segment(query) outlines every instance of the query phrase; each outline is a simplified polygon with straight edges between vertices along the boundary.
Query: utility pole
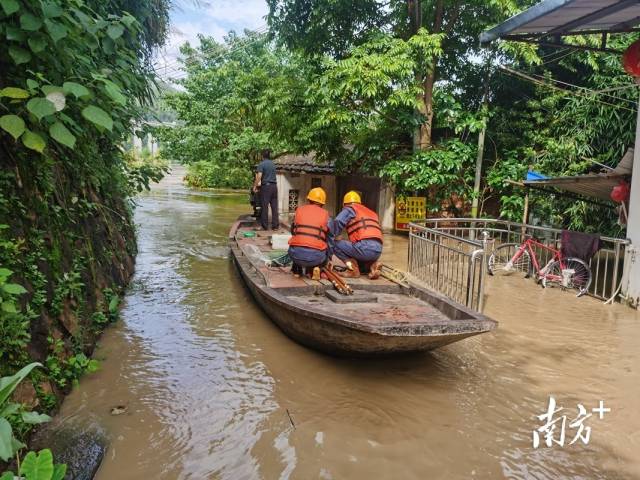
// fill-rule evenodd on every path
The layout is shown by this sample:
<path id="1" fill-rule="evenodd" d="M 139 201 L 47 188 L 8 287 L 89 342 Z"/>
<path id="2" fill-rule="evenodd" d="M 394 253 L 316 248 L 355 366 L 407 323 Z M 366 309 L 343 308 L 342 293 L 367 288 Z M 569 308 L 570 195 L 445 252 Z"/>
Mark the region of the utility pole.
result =
<path id="1" fill-rule="evenodd" d="M 474 196 L 472 202 L 472 207 L 471 214 L 472 218 L 478 218 L 478 211 L 479 197 L 481 182 L 482 168 L 487 121 L 480 132 L 478 139 L 478 151 L 476 161 L 474 188 Z M 487 65 L 487 73 L 485 79 L 484 91 L 482 103 L 481 111 L 486 114 L 488 109 L 488 103 L 489 81 L 490 77 L 489 72 L 489 65 Z"/>

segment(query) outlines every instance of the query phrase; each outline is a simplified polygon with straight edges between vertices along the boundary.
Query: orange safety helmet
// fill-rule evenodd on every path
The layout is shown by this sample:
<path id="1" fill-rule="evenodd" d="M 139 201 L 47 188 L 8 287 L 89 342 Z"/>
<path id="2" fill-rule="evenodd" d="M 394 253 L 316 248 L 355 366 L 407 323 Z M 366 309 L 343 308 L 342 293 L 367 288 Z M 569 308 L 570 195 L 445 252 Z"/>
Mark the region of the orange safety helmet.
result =
<path id="1" fill-rule="evenodd" d="M 345 194 L 344 198 L 343 199 L 343 205 L 349 204 L 352 203 L 356 203 L 361 204 L 361 198 L 358 192 L 352 190 Z"/>
<path id="2" fill-rule="evenodd" d="M 322 205 L 326 205 L 326 193 L 323 188 L 317 187 L 310 190 L 307 196 L 307 199 Z"/>

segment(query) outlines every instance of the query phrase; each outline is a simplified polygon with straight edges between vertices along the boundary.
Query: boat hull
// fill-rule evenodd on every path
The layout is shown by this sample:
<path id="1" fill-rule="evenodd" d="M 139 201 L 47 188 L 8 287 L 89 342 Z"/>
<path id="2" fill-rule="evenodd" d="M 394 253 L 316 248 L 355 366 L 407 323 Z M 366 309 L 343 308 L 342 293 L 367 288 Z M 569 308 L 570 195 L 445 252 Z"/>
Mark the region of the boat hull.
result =
<path id="1" fill-rule="evenodd" d="M 334 355 L 347 356 L 368 356 L 398 354 L 431 350 L 495 328 L 496 322 L 478 314 L 474 315 L 461 306 L 453 304 L 448 300 L 433 293 L 414 287 L 408 288 L 397 285 L 377 286 L 378 290 L 399 295 L 408 295 L 421 298 L 431 304 L 438 303 L 438 310 L 447 311 L 449 316 L 461 318 L 445 323 L 399 323 L 393 326 L 386 325 L 380 326 L 353 321 L 339 314 L 333 315 L 324 311 L 318 311 L 298 303 L 286 288 L 278 289 L 269 287 L 264 277 L 252 264 L 235 242 L 235 233 L 230 236 L 231 257 L 242 279 L 252 296 L 269 317 L 286 335 L 305 346 Z M 323 295 L 324 286 L 308 287 L 307 293 Z M 318 291 L 312 292 L 315 287 Z"/>

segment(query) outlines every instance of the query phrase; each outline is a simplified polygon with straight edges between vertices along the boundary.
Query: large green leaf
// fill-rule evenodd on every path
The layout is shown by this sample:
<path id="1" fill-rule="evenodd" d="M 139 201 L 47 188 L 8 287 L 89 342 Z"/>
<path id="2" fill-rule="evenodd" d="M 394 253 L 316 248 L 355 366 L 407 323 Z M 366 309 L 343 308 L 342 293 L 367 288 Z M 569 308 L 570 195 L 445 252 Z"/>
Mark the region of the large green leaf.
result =
<path id="1" fill-rule="evenodd" d="M 7 132 L 16 140 L 22 135 L 25 129 L 25 124 L 23 120 L 19 117 L 15 115 L 5 115 L 0 118 L 0 127 Z"/>
<path id="2" fill-rule="evenodd" d="M 126 98 L 123 94 L 119 86 L 108 80 L 104 81 L 106 93 L 117 103 L 122 105 L 126 105 Z"/>
<path id="3" fill-rule="evenodd" d="M 24 31 L 16 27 L 7 24 L 6 29 L 6 36 L 7 40 L 19 42 L 24 42 L 26 38 L 26 35 Z"/>
<path id="4" fill-rule="evenodd" d="M 115 40 L 124 34 L 124 28 L 122 25 L 118 24 L 111 24 L 107 29 L 107 35 L 114 40 Z"/>
<path id="5" fill-rule="evenodd" d="M 95 106 L 88 106 L 83 109 L 82 112 L 83 117 L 95 124 L 104 128 L 111 131 L 113 127 L 113 121 L 110 115 L 106 112 L 100 108 Z"/>
<path id="6" fill-rule="evenodd" d="M 14 414 L 19 411 L 22 406 L 22 405 L 18 403 L 13 402 L 11 403 L 7 403 L 4 407 L 0 412 L 0 418 L 6 418 L 9 416 Z"/>
<path id="7" fill-rule="evenodd" d="M 15 436 L 14 436 L 11 441 L 12 447 L 14 452 L 18 452 L 20 450 L 27 447 L 26 446 L 23 442 L 22 442 L 16 439 Z"/>
<path id="8" fill-rule="evenodd" d="M 31 49 L 34 53 L 38 53 L 42 51 L 46 48 L 47 43 L 44 37 L 40 34 L 29 36 L 28 43 Z"/>
<path id="9" fill-rule="evenodd" d="M 0 476 L 0 480 L 14 480 L 15 478 L 14 474 L 10 471 L 6 471 Z"/>
<path id="10" fill-rule="evenodd" d="M 23 30 L 30 31 L 36 31 L 42 27 L 42 20 L 34 15 L 30 13 L 25 13 L 20 16 L 20 25 Z"/>
<path id="11" fill-rule="evenodd" d="M 13 314 L 17 313 L 17 310 L 15 302 L 9 301 L 5 301 L 0 304 L 0 310 L 1 310 L 7 313 Z"/>
<path id="12" fill-rule="evenodd" d="M 8 398 L 19 383 L 26 378 L 29 373 L 35 368 L 43 365 L 37 362 L 34 362 L 24 367 L 12 376 L 0 378 L 0 405 L 3 405 Z"/>
<path id="13" fill-rule="evenodd" d="M 12 458 L 14 453 L 12 442 L 13 435 L 12 428 L 8 421 L 4 418 L 0 418 L 0 459 L 6 462 Z"/>
<path id="14" fill-rule="evenodd" d="M 45 423 L 51 421 L 51 417 L 47 415 L 36 412 L 23 412 L 21 415 L 22 421 L 27 424 L 40 424 Z"/>
<path id="15" fill-rule="evenodd" d="M 22 141 L 25 146 L 26 147 L 41 153 L 43 152 L 45 147 L 46 147 L 46 143 L 44 139 L 38 134 L 27 129 L 22 137 Z"/>
<path id="16" fill-rule="evenodd" d="M 127 27 L 131 27 L 136 21 L 135 17 L 124 11 L 124 15 L 120 19 Z"/>
<path id="17" fill-rule="evenodd" d="M 68 94 L 71 93 L 77 98 L 88 98 L 91 94 L 89 90 L 84 86 L 78 83 L 74 82 L 64 82 L 63 87 L 63 91 Z"/>
<path id="18" fill-rule="evenodd" d="M 37 117 L 39 121 L 46 116 L 53 115 L 56 111 L 55 105 L 47 99 L 42 97 L 36 97 L 38 98 L 33 98 L 26 103 L 27 110 Z"/>
<path id="19" fill-rule="evenodd" d="M 32 79 L 28 79 L 26 80 L 27 86 L 30 90 L 34 90 L 38 88 L 40 84 L 36 80 Z"/>
<path id="20" fill-rule="evenodd" d="M 29 51 L 19 47 L 13 46 L 9 46 L 9 54 L 17 65 L 29 62 L 32 57 Z"/>
<path id="21" fill-rule="evenodd" d="M 27 291 L 22 285 L 11 283 L 9 283 L 2 286 L 2 290 L 7 293 L 13 295 L 20 295 L 28 292 Z"/>
<path id="22" fill-rule="evenodd" d="M 51 480 L 64 480 L 64 478 L 66 474 L 67 469 L 67 465 L 65 464 L 58 464 L 54 465 L 54 471 Z"/>
<path id="23" fill-rule="evenodd" d="M 49 449 L 44 449 L 37 454 L 32 451 L 25 456 L 20 467 L 20 474 L 25 476 L 27 480 L 51 480 L 54 472 L 53 455 Z"/>
<path id="24" fill-rule="evenodd" d="M 0 97 L 7 97 L 17 99 L 24 99 L 30 96 L 29 92 L 23 89 L 15 87 L 6 87 L 0 90 Z"/>
<path id="25" fill-rule="evenodd" d="M 3 279 L 8 277 L 12 275 L 14 273 L 10 270 L 5 268 L 0 268 L 0 279 Z"/>
<path id="26" fill-rule="evenodd" d="M 16 12 L 20 9 L 20 6 L 17 0 L 0 0 L 0 4 L 2 7 L 4 11 L 7 16 L 11 15 Z"/>
<path id="27" fill-rule="evenodd" d="M 53 124 L 49 129 L 49 133 L 53 139 L 62 144 L 70 148 L 74 148 L 76 141 L 76 137 L 67 129 L 65 125 L 58 121 Z"/>
<path id="28" fill-rule="evenodd" d="M 109 303 L 108 308 L 109 312 L 113 314 L 117 313 L 120 300 L 118 296 L 114 295 L 111 299 Z"/>
<path id="29" fill-rule="evenodd" d="M 47 95 L 51 93 L 58 92 L 64 92 L 63 87 L 61 87 L 53 85 L 43 85 L 41 89 L 44 94 Z"/>
<path id="30" fill-rule="evenodd" d="M 64 12 L 60 6 L 53 2 L 44 2 L 42 6 L 42 10 L 45 17 L 52 18 L 61 16 Z"/>
<path id="31" fill-rule="evenodd" d="M 58 41 L 67 36 L 68 32 L 67 28 L 62 24 L 58 22 L 51 20 L 47 19 L 44 23 L 53 41 L 57 43 Z"/>
<path id="32" fill-rule="evenodd" d="M 110 38 L 105 36 L 102 40 L 102 48 L 104 52 L 110 55 L 114 55 L 116 51 L 116 47 L 114 41 Z"/>

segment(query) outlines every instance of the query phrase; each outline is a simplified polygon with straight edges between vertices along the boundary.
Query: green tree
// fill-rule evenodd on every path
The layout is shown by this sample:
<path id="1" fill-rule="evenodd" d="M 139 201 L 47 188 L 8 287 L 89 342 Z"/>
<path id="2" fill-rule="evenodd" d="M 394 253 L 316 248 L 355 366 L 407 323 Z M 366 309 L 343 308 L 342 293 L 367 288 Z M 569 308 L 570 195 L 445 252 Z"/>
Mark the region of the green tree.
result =
<path id="1" fill-rule="evenodd" d="M 164 146 L 163 156 L 190 165 L 189 181 L 197 186 L 245 188 L 250 185 L 253 166 L 263 148 L 268 146 L 276 152 L 289 152 L 292 141 L 303 143 L 304 139 L 296 138 L 298 127 L 295 120 L 300 117 L 294 104 L 303 91 L 305 74 L 303 65 L 285 50 L 274 48 L 266 36 L 249 32 L 242 37 L 231 32 L 222 44 L 210 38 L 201 37 L 199 46 L 194 48 L 188 44 L 182 47 L 188 77 L 181 84 L 185 90 L 166 94 L 164 102 L 177 113 L 178 126 L 160 128 L 157 133 Z"/>
<path id="2" fill-rule="evenodd" d="M 496 197 L 502 203 L 501 214 L 516 221 L 522 218 L 522 192 L 505 181 L 523 179 L 528 165 L 549 176 L 575 175 L 603 170 L 602 164 L 614 168 L 628 147 L 633 145 L 637 90 L 630 79 L 623 71 L 618 57 L 609 54 L 547 50 L 540 53 L 544 63 L 535 67 L 515 63 L 509 71 L 499 70 L 492 81 L 492 116 L 489 122 L 488 136 L 491 141 L 487 153 L 487 194 Z M 617 215 L 609 209 L 602 209 L 586 203 L 556 196 L 534 195 L 534 213 L 550 224 L 579 230 L 598 231 L 615 235 L 621 233 L 621 228 L 616 225 Z M 631 41 L 626 35 L 609 40 L 617 48 L 624 49 Z"/>
<path id="3" fill-rule="evenodd" d="M 417 96 L 416 121 L 414 136 L 414 146 L 416 150 L 429 148 L 437 139 L 433 137 L 435 88 L 438 81 L 452 85 L 459 94 L 459 100 L 471 109 L 479 107 L 483 74 L 481 66 L 489 52 L 478 45 L 477 36 L 485 29 L 514 13 L 520 5 L 533 3 L 503 0 L 463 2 L 458 0 L 412 0 L 388 2 L 365 0 L 357 2 L 344 1 L 320 0 L 310 4 L 304 0 L 269 0 L 269 23 L 279 40 L 292 49 L 299 49 L 311 57 L 328 54 L 341 58 L 347 55 L 352 47 L 365 43 L 381 32 L 403 40 L 415 35 L 423 28 L 440 38 L 440 48 L 424 54 L 422 61 L 417 63 L 413 73 L 420 88 Z"/>

